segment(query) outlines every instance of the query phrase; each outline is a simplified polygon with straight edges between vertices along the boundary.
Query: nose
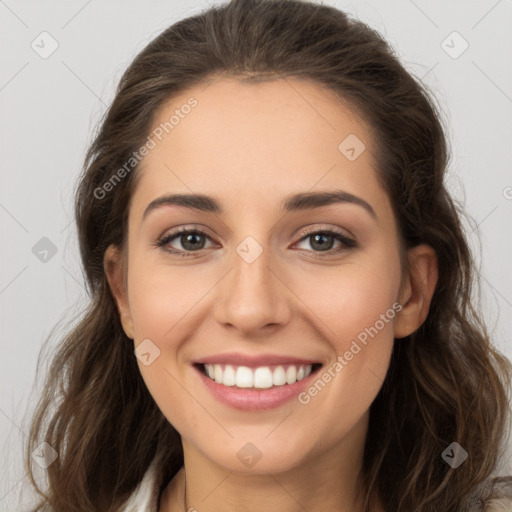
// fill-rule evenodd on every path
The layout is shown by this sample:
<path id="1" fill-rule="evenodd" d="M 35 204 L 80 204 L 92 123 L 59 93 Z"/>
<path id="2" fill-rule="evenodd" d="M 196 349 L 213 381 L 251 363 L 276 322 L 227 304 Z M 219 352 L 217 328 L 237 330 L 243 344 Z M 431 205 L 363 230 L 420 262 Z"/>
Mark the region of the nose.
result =
<path id="1" fill-rule="evenodd" d="M 279 272 L 271 268 L 270 263 L 269 251 L 265 249 L 255 260 L 250 263 L 235 253 L 233 260 L 233 268 L 219 284 L 214 308 L 216 320 L 225 327 L 239 331 L 240 335 L 255 337 L 269 334 L 269 330 L 274 330 L 287 324 L 291 316 L 290 292 Z"/>

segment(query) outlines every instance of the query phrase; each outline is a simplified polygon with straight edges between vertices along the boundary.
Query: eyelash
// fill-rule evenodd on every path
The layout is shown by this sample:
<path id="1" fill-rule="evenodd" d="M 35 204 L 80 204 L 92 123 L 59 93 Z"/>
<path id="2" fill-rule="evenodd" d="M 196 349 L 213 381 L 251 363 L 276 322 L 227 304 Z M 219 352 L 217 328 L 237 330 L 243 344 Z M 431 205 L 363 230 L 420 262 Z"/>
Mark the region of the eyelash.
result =
<path id="1" fill-rule="evenodd" d="M 323 257 L 324 254 L 328 256 L 348 251 L 359 247 L 358 243 L 337 230 L 329 229 L 324 230 L 316 228 L 312 228 L 306 230 L 298 242 L 301 242 L 313 235 L 318 234 L 330 236 L 332 235 L 336 240 L 341 242 L 342 246 L 336 249 L 331 249 L 324 251 L 308 251 L 315 253 L 315 257 Z M 180 257 L 194 257 L 194 253 L 200 253 L 203 249 L 196 251 L 187 251 L 177 250 L 173 248 L 166 247 L 170 242 L 182 235 L 187 234 L 198 234 L 203 235 L 210 239 L 212 238 L 205 232 L 198 228 L 191 229 L 189 228 L 180 228 L 173 232 L 160 238 L 154 245 L 168 252 Z"/>

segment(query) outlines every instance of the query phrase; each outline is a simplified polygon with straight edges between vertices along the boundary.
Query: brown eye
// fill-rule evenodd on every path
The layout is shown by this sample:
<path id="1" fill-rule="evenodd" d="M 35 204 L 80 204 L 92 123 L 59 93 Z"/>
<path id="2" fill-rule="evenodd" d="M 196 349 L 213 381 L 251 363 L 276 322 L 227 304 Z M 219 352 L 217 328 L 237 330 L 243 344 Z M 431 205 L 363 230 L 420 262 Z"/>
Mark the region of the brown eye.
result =
<path id="1" fill-rule="evenodd" d="M 315 249 L 322 251 L 326 251 L 332 249 L 335 241 L 335 236 L 324 233 L 318 233 L 320 234 L 309 235 L 311 246 Z"/>
<path id="2" fill-rule="evenodd" d="M 204 235 L 196 232 L 191 232 L 187 234 L 182 234 L 177 237 L 181 244 L 184 249 L 193 251 L 195 250 L 204 248 L 205 242 Z"/>
<path id="3" fill-rule="evenodd" d="M 348 250 L 358 246 L 354 239 L 347 238 L 344 234 L 331 230 L 317 230 L 309 233 L 301 239 L 299 243 L 303 243 L 307 241 L 312 249 L 313 252 L 329 252 L 330 254 Z M 339 246 L 333 249 L 333 245 L 338 242 Z"/>
<path id="4" fill-rule="evenodd" d="M 181 229 L 163 236 L 156 245 L 172 253 L 176 253 L 185 256 L 187 252 L 197 252 L 205 248 L 205 243 L 211 238 L 202 231 L 197 229 Z"/>

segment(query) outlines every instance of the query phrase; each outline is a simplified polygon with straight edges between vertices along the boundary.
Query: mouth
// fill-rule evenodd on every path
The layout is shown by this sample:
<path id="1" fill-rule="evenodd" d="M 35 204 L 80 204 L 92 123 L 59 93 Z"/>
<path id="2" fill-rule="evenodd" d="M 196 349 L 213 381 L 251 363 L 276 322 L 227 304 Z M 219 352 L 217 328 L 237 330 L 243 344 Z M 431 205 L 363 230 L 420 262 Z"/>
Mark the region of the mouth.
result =
<path id="1" fill-rule="evenodd" d="M 253 354 L 228 352 L 224 353 L 206 356 L 191 362 L 196 374 L 199 378 L 203 390 L 217 401 L 232 408 L 244 411 L 256 411 L 274 409 L 294 399 L 310 385 L 316 377 L 324 363 L 314 359 L 294 357 L 282 354 L 268 353 Z"/>
<path id="2" fill-rule="evenodd" d="M 322 363 L 302 364 L 278 364 L 254 367 L 230 364 L 194 363 L 194 367 L 206 378 L 222 386 L 237 389 L 267 390 L 273 388 L 291 386 L 305 379 L 316 372 L 322 367 Z"/>

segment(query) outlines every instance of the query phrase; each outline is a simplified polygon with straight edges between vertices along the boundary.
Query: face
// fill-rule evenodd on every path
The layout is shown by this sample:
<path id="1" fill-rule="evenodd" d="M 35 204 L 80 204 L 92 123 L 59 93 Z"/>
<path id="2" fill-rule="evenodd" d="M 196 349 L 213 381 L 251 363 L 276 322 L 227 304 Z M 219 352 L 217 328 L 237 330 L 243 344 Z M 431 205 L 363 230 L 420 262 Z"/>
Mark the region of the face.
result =
<path id="1" fill-rule="evenodd" d="M 376 177 L 375 146 L 370 127 L 319 85 L 295 79 L 250 84 L 224 78 L 204 87 L 193 88 L 165 103 L 154 120 L 154 130 L 180 110 L 179 120 L 143 159 L 129 209 L 127 245 L 119 259 L 113 249 L 106 257 L 106 267 L 126 334 L 134 340 L 141 375 L 159 408 L 180 434 L 187 449 L 231 471 L 275 473 L 296 467 L 365 435 L 369 408 L 385 379 L 395 338 L 406 336 L 422 323 L 425 305 L 416 306 L 414 281 L 405 276 L 403 287 L 397 226 L 389 198 Z M 192 97 L 198 102 L 193 108 L 180 108 Z M 198 195 L 202 198 L 180 198 L 175 195 Z"/>

